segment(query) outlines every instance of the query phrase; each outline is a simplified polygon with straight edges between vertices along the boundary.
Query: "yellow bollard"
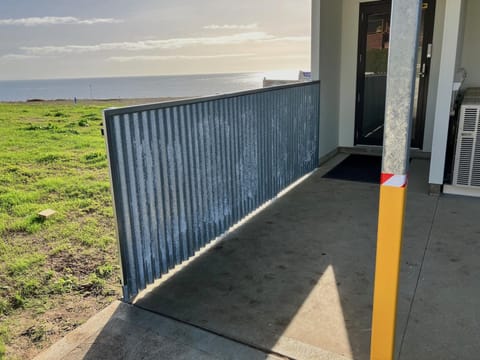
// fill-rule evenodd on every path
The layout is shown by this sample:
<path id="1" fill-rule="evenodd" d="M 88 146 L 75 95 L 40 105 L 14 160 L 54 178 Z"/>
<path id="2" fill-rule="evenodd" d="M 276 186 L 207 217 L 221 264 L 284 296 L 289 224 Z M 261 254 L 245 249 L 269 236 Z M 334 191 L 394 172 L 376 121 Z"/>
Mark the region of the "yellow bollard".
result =
<path id="1" fill-rule="evenodd" d="M 376 260 L 374 295 L 374 306 L 372 322 L 371 355 L 371 360 L 393 360 L 398 291 L 401 251 L 407 186 L 401 182 L 396 186 L 383 183 L 380 190 L 380 198 Z"/>

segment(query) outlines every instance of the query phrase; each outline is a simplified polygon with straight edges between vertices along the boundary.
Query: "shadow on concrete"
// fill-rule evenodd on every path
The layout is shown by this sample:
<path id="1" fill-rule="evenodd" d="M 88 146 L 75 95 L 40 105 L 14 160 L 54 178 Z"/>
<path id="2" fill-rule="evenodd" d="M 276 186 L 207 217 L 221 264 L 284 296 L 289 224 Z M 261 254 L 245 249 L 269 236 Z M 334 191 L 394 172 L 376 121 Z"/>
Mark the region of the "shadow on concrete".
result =
<path id="1" fill-rule="evenodd" d="M 324 356 L 338 355 L 356 359 L 369 359 L 369 350 L 378 199 L 378 186 L 374 185 L 322 179 L 320 171 L 276 201 L 182 270 L 136 301 L 135 306 L 191 324 L 259 349 L 298 359 L 320 359 Z M 399 309 L 399 334 L 403 333 L 417 279 L 424 248 L 427 240 L 436 200 L 423 194 L 413 194 L 409 199 L 407 223 L 414 230 L 406 232 Z M 97 351 L 94 343 L 89 353 L 93 355 Z M 102 345 L 102 332 L 95 341 Z M 104 331 L 105 336 L 111 335 L 111 331 Z M 133 330 L 125 328 L 126 333 Z"/>
<path id="2" fill-rule="evenodd" d="M 360 358 L 359 354 L 368 354 L 374 248 L 376 225 L 377 187 L 323 180 L 319 177 L 313 177 L 277 201 L 231 234 L 225 239 L 182 271 L 140 299 L 136 305 L 216 332 L 260 348 L 296 358 L 302 358 L 316 348 L 334 353 Z"/>

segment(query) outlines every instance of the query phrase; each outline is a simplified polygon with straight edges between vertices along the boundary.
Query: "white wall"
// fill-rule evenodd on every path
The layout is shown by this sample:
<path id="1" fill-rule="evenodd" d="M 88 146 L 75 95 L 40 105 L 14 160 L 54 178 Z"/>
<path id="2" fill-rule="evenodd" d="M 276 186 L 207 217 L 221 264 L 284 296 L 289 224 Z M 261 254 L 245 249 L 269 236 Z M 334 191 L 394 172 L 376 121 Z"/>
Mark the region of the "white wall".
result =
<path id="1" fill-rule="evenodd" d="M 321 0 L 311 0 L 311 63 L 311 68 L 312 80 L 319 80 L 320 64 L 320 59 L 319 61 L 320 53 L 320 4 Z"/>
<path id="2" fill-rule="evenodd" d="M 341 56 L 340 82 L 339 119 L 339 146 L 353 146 L 354 140 L 355 107 L 357 54 L 358 44 L 359 6 L 360 0 L 343 0 L 342 19 Z"/>
<path id="3" fill-rule="evenodd" d="M 480 0 L 466 0 L 465 22 L 463 44 L 460 64 L 467 70 L 467 78 L 465 84 L 468 87 L 480 87 L 480 10 Z"/>
<path id="4" fill-rule="evenodd" d="M 430 168 L 429 183 L 439 185 L 443 184 L 445 161 L 448 131 L 450 116 L 450 107 L 454 75 L 459 62 L 459 52 L 461 40 L 463 19 L 461 15 L 466 13 L 463 10 L 463 0 L 446 0 L 445 5 L 445 12 L 440 67 L 435 112 L 435 122 L 433 131 L 432 148 L 432 152 Z"/>
<path id="5" fill-rule="evenodd" d="M 356 82 L 358 39 L 359 13 L 360 3 L 369 1 L 367 0 L 343 0 L 342 20 L 341 55 L 340 74 L 339 125 L 339 146 L 353 146 L 354 140 Z M 440 57 L 443 29 L 443 22 L 445 7 L 445 0 L 437 0 L 436 16 L 434 33 L 432 62 L 426 119 L 424 141 L 424 146 L 423 150 L 428 152 L 431 150 L 433 127 L 435 116 L 435 107 L 438 82 L 438 76 L 440 64 Z"/>
<path id="6" fill-rule="evenodd" d="M 320 29 L 320 37 L 312 36 L 312 72 L 314 79 L 320 79 L 321 83 L 320 126 L 320 157 L 323 157 L 338 147 L 339 119 L 340 68 L 341 46 L 342 1 L 321 0 L 313 0 L 312 13 L 313 18 L 312 29 Z"/>

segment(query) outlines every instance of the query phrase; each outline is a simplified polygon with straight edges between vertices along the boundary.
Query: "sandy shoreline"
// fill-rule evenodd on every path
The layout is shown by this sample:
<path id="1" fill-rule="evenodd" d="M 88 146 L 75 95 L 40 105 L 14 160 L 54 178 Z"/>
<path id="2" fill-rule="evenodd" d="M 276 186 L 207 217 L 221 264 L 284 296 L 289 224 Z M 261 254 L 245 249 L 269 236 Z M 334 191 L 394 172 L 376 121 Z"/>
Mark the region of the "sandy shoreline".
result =
<path id="1" fill-rule="evenodd" d="M 177 100 L 184 99 L 184 97 L 160 97 L 156 98 L 133 98 L 129 99 L 125 98 L 111 99 L 77 99 L 76 105 L 98 105 L 109 104 L 113 103 L 126 106 L 133 105 L 145 104 L 162 102 L 173 101 Z M 75 105 L 73 99 L 58 99 L 52 100 L 32 99 L 34 100 L 20 101 L 0 101 L 1 104 L 33 104 L 31 105 L 38 104 L 65 105 Z"/>

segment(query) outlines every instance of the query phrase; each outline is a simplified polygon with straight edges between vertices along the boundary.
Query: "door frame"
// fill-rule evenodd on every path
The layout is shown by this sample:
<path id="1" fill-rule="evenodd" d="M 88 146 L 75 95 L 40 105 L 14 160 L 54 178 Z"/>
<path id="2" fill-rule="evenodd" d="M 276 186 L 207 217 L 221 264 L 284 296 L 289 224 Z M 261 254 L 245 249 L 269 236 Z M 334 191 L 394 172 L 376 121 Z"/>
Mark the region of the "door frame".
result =
<path id="1" fill-rule="evenodd" d="M 356 89 L 355 100 L 354 139 L 354 146 L 359 145 L 364 145 L 383 146 L 380 144 L 368 143 L 368 141 L 360 141 L 360 135 L 363 123 L 364 99 L 365 73 L 366 61 L 365 63 L 366 54 L 361 52 L 362 49 L 366 50 L 367 40 L 367 25 L 364 21 L 369 13 L 384 10 L 386 6 L 391 6 L 392 0 L 375 0 L 377 1 L 361 2 L 359 5 L 359 10 L 357 60 Z M 420 78 L 418 99 L 415 129 L 411 130 L 415 135 L 410 147 L 422 149 L 424 140 L 425 121 L 427 105 L 429 80 L 431 65 L 431 46 L 429 50 L 429 44 L 433 44 L 433 38 L 436 4 L 436 0 L 424 0 L 423 3 L 428 3 L 429 16 L 425 16 L 424 31 L 424 40 L 422 44 L 422 59 L 421 63 L 424 64 L 424 72 L 425 76 Z"/>
<path id="2" fill-rule="evenodd" d="M 415 138 L 412 142 L 411 146 L 416 148 L 423 149 L 424 137 L 428 99 L 428 93 L 430 81 L 433 39 L 436 8 L 436 0 L 423 0 L 423 4 L 427 3 L 428 5 L 427 13 L 424 20 L 425 20 L 423 34 L 424 38 L 422 44 L 421 63 L 424 68 L 423 70 L 424 76 L 420 76 L 419 92 L 417 106 L 417 112 L 415 115 L 417 118 L 417 123 L 414 130 L 415 132 Z"/>

